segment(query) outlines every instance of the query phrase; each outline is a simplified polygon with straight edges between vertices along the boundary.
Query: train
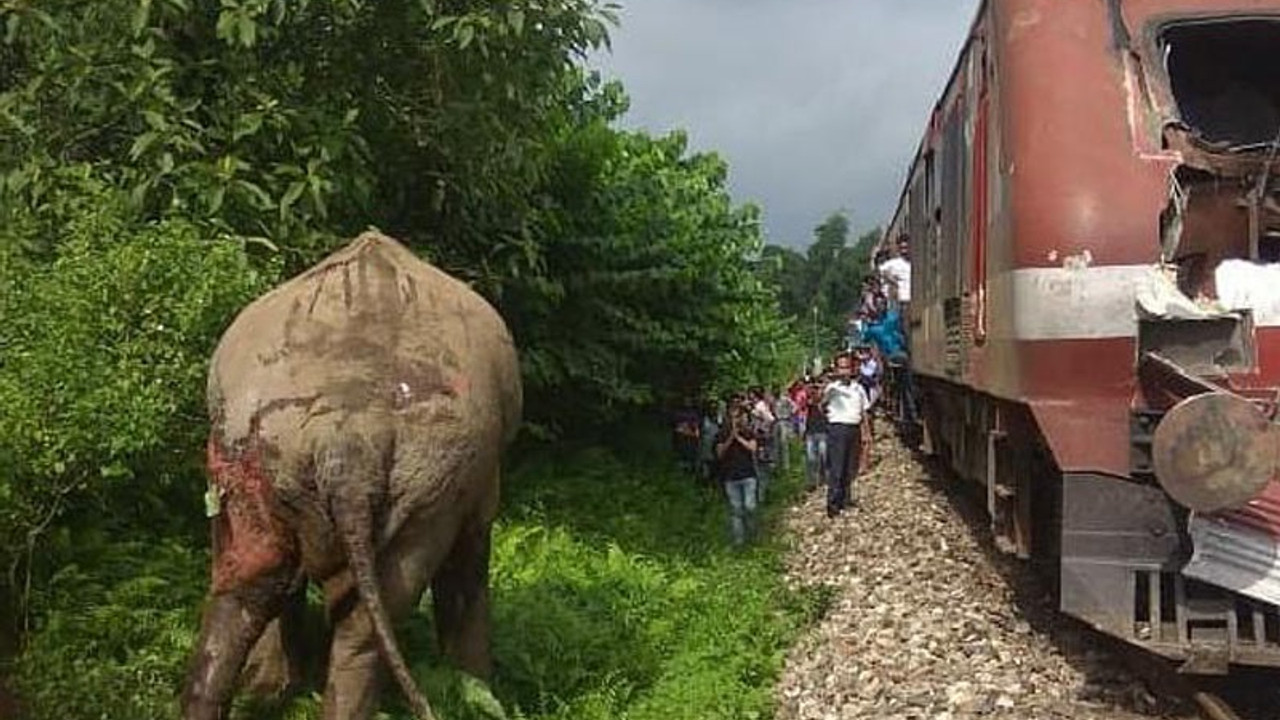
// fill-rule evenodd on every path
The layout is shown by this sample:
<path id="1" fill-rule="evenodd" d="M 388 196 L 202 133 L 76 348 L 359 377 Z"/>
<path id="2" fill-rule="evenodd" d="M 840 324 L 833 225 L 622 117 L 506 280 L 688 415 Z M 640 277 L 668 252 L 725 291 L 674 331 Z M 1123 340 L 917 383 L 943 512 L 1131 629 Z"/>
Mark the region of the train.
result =
<path id="1" fill-rule="evenodd" d="M 1275 420 L 1280 397 L 1280 61 L 1280 0 L 983 0 L 911 161 L 882 245 L 909 247 L 912 277 L 905 318 L 924 446 L 957 476 L 983 489 L 994 544 L 1050 573 L 1059 611 L 1165 659 L 1187 674 L 1226 674 L 1241 666 L 1280 666 L 1280 439 Z"/>

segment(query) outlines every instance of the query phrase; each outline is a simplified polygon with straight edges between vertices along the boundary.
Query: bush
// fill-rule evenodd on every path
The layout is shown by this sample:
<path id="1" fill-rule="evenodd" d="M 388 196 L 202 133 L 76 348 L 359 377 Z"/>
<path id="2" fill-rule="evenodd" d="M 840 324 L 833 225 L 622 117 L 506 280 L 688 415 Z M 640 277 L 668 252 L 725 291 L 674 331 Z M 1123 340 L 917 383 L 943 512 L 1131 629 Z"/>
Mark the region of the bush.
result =
<path id="1" fill-rule="evenodd" d="M 176 221 L 146 224 L 133 221 L 120 194 L 84 175 L 74 193 L 63 194 L 51 223 L 46 206 L 0 228 L 0 245 L 30 247 L 35 239 L 23 233 L 59 231 L 58 238 L 44 238 L 45 258 L 10 251 L 0 261 L 22 273 L 6 273 L 0 293 L 0 437 L 0 562 L 8 572 L 0 582 L 4 595 L 22 594 L 27 584 L 6 588 L 24 567 L 44 578 L 61 553 L 75 550 L 77 532 L 85 528 L 128 527 L 131 534 L 169 531 L 204 534 L 197 503 L 204 486 L 198 463 L 207 425 L 202 408 L 207 359 L 222 330 L 238 309 L 268 285 L 272 275 L 254 269 L 241 242 L 209 239 L 192 224 Z"/>
<path id="2" fill-rule="evenodd" d="M 113 718 L 136 720 L 155 720 L 177 717 L 177 692 L 181 685 L 186 660 L 195 641 L 201 597 L 205 588 L 208 559 L 204 554 L 173 544 L 127 543 L 85 550 L 77 557 L 78 563 L 61 568 L 34 598 L 41 609 L 41 618 L 15 668 L 17 690 L 27 708 L 30 720 Z"/>
<path id="3" fill-rule="evenodd" d="M 772 689 L 786 650 L 801 627 L 823 613 L 823 598 L 789 592 L 780 581 L 783 544 L 766 531 L 763 543 L 747 552 L 732 551 L 727 541 L 727 517 L 722 499 L 668 466 L 656 440 L 619 455 L 597 446 L 568 457 L 530 461 L 506 480 L 507 505 L 495 536 L 493 566 L 495 693 L 513 716 L 562 720 L 771 717 Z M 428 622 L 424 616 L 413 623 L 411 654 L 430 657 Z M 776 482 L 767 514 L 773 515 L 795 489 L 794 477 Z"/>
<path id="4" fill-rule="evenodd" d="M 726 515 L 720 498 L 655 459 L 665 456 L 648 449 L 632 459 L 593 447 L 571 457 L 534 460 L 512 473 L 506 484 L 507 502 L 493 541 L 492 586 L 496 675 L 491 690 L 444 665 L 435 650 L 431 617 L 425 606 L 397 633 L 415 674 L 442 720 L 573 720 L 699 718 L 764 718 L 772 715 L 772 688 L 784 654 L 799 629 L 823 612 L 822 594 L 797 595 L 781 583 L 781 543 L 769 539 L 744 553 L 731 550 L 726 539 Z M 19 687 L 33 710 L 33 720 L 67 717 L 141 720 L 175 717 L 174 700 L 198 625 L 197 610 L 205 582 L 205 555 L 168 544 L 88 546 L 75 565 L 64 568 L 36 598 L 45 613 L 17 667 Z M 320 695 L 317 691 L 273 709 L 242 702 L 237 718 L 304 720 L 320 717 Z M 795 482 L 788 477 L 774 494 L 774 513 Z M 394 705 L 380 717 L 408 720 L 408 710 Z M 398 690 L 388 685 L 387 699 L 398 703 Z"/>

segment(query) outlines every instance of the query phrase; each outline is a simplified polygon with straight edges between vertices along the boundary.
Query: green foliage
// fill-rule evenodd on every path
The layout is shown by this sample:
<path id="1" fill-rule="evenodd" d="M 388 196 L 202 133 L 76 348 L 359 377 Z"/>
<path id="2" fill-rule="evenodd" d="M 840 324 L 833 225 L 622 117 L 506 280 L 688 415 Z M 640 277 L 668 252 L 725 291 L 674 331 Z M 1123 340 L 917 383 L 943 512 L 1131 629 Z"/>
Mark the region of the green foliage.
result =
<path id="1" fill-rule="evenodd" d="M 565 436 L 625 419 L 682 393 L 779 381 L 797 362 L 800 344 L 777 310 L 773 282 L 762 273 L 758 212 L 729 200 L 726 164 L 712 153 L 691 153 L 681 132 L 657 138 L 612 127 L 628 104 L 623 92 L 577 67 L 583 53 L 605 44 L 614 6 L 594 0 L 12 0 L 0 3 L 0 602 L 0 616 L 32 621 L 17 675 L 38 716 L 163 717 L 192 631 L 203 542 L 201 447 L 207 430 L 202 395 L 207 359 L 224 326 L 247 301 L 371 224 L 384 229 L 487 296 L 503 312 L 520 345 L 532 424 Z M 793 614 L 776 585 L 773 549 L 731 558 L 707 539 L 720 536 L 721 509 L 665 476 L 603 458 L 581 458 L 564 469 L 582 477 L 556 502 L 576 515 L 573 523 L 516 510 L 499 535 L 497 610 L 504 627 L 528 629 L 528 637 L 499 634 L 499 696 L 508 707 L 552 717 L 681 714 L 677 697 L 725 717 L 744 717 L 767 706 L 766 679 Z M 475 686 L 423 659 L 422 678 L 459 718 L 492 716 L 493 706 Z M 730 657 L 704 657 L 698 644 L 724 631 Z M 289 717 L 310 717 L 315 698 L 292 705 Z M 550 495 L 516 507 L 552 508 Z M 546 664 L 556 653 L 579 665 Z M 143 565 L 124 562 L 126 547 Z"/>
<path id="2" fill-rule="evenodd" d="M 689 154 L 685 134 L 677 132 L 661 138 L 612 130 L 606 126 L 617 106 L 607 104 L 591 121 L 566 133 L 549 188 L 548 234 L 544 245 L 545 275 L 516 279 L 505 306 L 521 340 L 531 409 L 556 408 L 555 423 L 595 424 L 657 401 L 668 401 L 678 394 L 778 380 L 794 362 L 796 346 L 772 303 L 773 292 L 753 271 L 747 260 L 761 251 L 758 212 L 753 206 L 734 207 L 726 190 L 727 166 L 716 154 Z M 600 92 L 605 101 L 621 91 L 608 85 Z"/>
<path id="3" fill-rule="evenodd" d="M 743 553 L 729 548 L 724 500 L 661 462 L 664 453 L 655 434 L 622 453 L 592 446 L 569 457 L 549 455 L 525 464 L 507 480 L 507 499 L 493 542 L 492 583 L 496 676 L 492 689 L 443 665 L 434 648 L 430 614 L 424 606 L 398 633 L 416 676 L 444 720 L 546 719 L 571 720 L 770 717 L 773 683 L 787 647 L 800 629 L 825 613 L 829 592 L 790 593 L 781 582 L 781 543 L 766 530 L 764 543 Z M 34 598 L 45 611 L 16 667 L 16 682 L 35 720 L 70 717 L 146 720 L 176 717 L 175 698 L 195 636 L 208 563 L 206 554 L 165 542 L 111 544 L 101 536 L 87 538 Z M 282 707 L 242 709 L 238 717 L 304 720 L 321 716 L 317 690 Z M 796 477 L 783 477 L 771 490 L 768 525 L 797 489 Z M 383 717 L 409 718 L 401 707 Z"/>
<path id="4" fill-rule="evenodd" d="M 820 617 L 831 599 L 828 591 L 789 592 L 782 583 L 781 544 L 767 534 L 762 545 L 742 553 L 728 547 L 725 501 L 655 459 L 666 455 L 653 435 L 622 452 L 592 446 L 569 456 L 546 456 L 523 465 L 507 480 L 505 507 L 494 536 L 491 580 L 496 673 L 491 696 L 481 684 L 442 665 L 433 647 L 433 627 L 426 607 L 401 628 L 400 639 L 418 680 L 443 720 L 492 720 L 503 716 L 523 720 L 665 720 L 669 718 L 766 718 L 772 716 L 772 688 L 785 652 L 800 629 Z M 305 720 L 319 717 L 319 699 L 313 694 L 268 713 L 258 711 L 245 717 Z M 778 509 L 797 489 L 796 477 L 776 482 L 768 515 L 772 526 Z M 385 716 L 391 720 L 409 720 L 408 711 L 398 707 Z"/>
<path id="5" fill-rule="evenodd" d="M 777 299 L 782 314 L 792 319 L 793 326 L 809 345 L 819 348 L 832 347 L 844 336 L 846 321 L 859 302 L 862 281 L 871 271 L 872 252 L 881 234 L 879 227 L 864 233 L 849 246 L 849 221 L 846 215 L 836 212 L 814 229 L 814 240 L 803 254 L 789 248 L 771 245 L 765 248 L 761 265 L 762 276 L 777 290 Z"/>
<path id="6" fill-rule="evenodd" d="M 131 222 L 120 194 L 76 170 L 78 189 L 57 195 L 61 203 L 40 213 L 20 214 L 0 230 L 0 246 L 30 246 L 38 240 L 30 231 L 57 232 L 55 260 L 38 264 L 11 253 L 8 261 L 22 272 L 5 272 L 0 294 L 0 350 L 0 559 L 8 573 L 8 591 L 21 593 L 26 583 L 13 583 L 44 537 L 71 517 L 90 517 L 96 525 L 136 522 L 151 530 L 166 526 L 168 511 L 192 506 L 200 488 L 190 482 L 206 428 L 202 408 L 206 360 L 219 333 L 238 308 L 268 285 L 270 278 L 251 268 L 242 244 L 231 240 L 207 241 L 196 227 L 178 220 L 149 224 Z M 56 538 L 63 547 L 74 541 L 70 528 L 62 527 Z"/>
<path id="7" fill-rule="evenodd" d="M 406 241 L 498 303 L 521 341 L 535 424 L 571 431 L 661 400 L 670 387 L 692 392 L 713 382 L 771 381 L 797 348 L 770 305 L 772 293 L 745 264 L 760 248 L 757 212 L 729 203 L 724 162 L 713 155 L 688 155 L 682 134 L 655 139 L 610 128 L 627 104 L 619 86 L 603 86 L 574 66 L 583 53 L 606 43 L 613 7 L 593 0 L 487 2 L 412 0 L 217 0 L 54 0 L 9 6 L 10 45 L 0 64 L 0 169 L 0 196 L 34 207 L 57 192 L 50 170 L 70 161 L 96 162 L 145 217 L 182 217 L 230 234 L 266 239 L 297 269 L 370 223 Z"/>
<path id="8" fill-rule="evenodd" d="M 208 562 L 206 556 L 176 545 L 157 543 L 127 543 L 86 548 L 77 554 L 77 563 L 63 566 L 39 592 L 38 604 L 47 610 L 15 667 L 16 689 L 23 698 L 30 720 L 62 720 L 66 718 L 116 718 L 132 720 L 158 720 L 177 717 L 176 689 L 180 687 L 186 658 L 195 642 L 200 601 L 205 584 Z"/>
<path id="9" fill-rule="evenodd" d="M 430 251 L 446 266 L 496 295 L 503 277 L 533 268 L 537 253 L 529 230 L 534 220 L 533 191 L 544 175 L 552 132 L 576 98 L 575 59 L 606 42 L 612 10 L 591 0 L 528 1 L 336 0 L 54 0 L 5 4 L 6 45 L 0 64 L 0 190 L 29 196 L 44 194 L 44 174 L 63 162 L 99 162 L 149 216 L 177 215 L 197 219 L 238 235 L 269 238 L 300 267 L 335 242 L 373 223 Z"/>
<path id="10" fill-rule="evenodd" d="M 781 544 L 766 531 L 764 544 L 746 552 L 734 552 L 727 541 L 727 514 L 722 496 L 698 487 L 686 476 L 665 466 L 661 442 L 651 436 L 620 452 L 590 447 L 569 457 L 547 458 L 526 464 L 508 481 L 510 501 L 494 543 L 495 651 L 498 669 L 493 690 L 515 716 L 572 720 L 769 717 L 772 712 L 772 685 L 794 633 L 813 616 L 803 612 L 804 599 L 786 591 L 781 581 Z M 793 477 L 774 486 L 769 516 L 796 491 Z"/>

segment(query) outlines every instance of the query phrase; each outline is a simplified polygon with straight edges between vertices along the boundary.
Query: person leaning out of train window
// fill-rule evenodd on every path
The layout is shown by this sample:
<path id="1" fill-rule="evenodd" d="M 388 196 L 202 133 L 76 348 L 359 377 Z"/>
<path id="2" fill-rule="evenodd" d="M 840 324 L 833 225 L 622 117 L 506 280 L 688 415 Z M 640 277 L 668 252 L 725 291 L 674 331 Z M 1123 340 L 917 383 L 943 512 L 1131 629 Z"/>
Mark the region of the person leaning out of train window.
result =
<path id="1" fill-rule="evenodd" d="M 863 341 L 876 348 L 885 359 L 892 363 L 900 364 L 905 362 L 908 353 L 900 310 L 889 305 L 883 296 L 877 300 L 877 313 L 874 320 L 867 322 L 863 334 Z"/>
<path id="2" fill-rule="evenodd" d="M 842 512 L 848 503 L 856 504 L 856 494 L 853 487 L 853 480 L 857 475 L 860 456 L 861 426 L 871 403 L 862 385 L 855 380 L 855 357 L 845 354 L 837 357 L 835 369 L 836 379 L 824 388 L 823 399 L 828 421 L 828 447 L 829 469 L 827 508 L 828 517 L 833 518 Z"/>
<path id="3" fill-rule="evenodd" d="M 882 278 L 893 288 L 894 298 L 904 319 L 909 317 L 908 310 L 911 299 L 911 265 L 908 239 L 905 235 L 899 240 L 896 256 L 889 259 L 878 265 L 878 271 Z"/>

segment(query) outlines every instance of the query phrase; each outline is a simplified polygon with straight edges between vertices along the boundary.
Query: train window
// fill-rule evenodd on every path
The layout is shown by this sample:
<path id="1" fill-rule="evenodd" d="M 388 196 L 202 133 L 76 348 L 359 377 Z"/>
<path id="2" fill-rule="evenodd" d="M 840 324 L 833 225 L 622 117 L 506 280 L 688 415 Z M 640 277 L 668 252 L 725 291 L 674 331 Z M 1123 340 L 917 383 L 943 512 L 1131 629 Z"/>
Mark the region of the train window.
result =
<path id="1" fill-rule="evenodd" d="M 941 173 L 942 187 L 942 224 L 940 236 L 943 245 L 939 250 L 938 262 L 943 274 L 940 284 L 944 299 L 957 296 L 959 292 L 958 273 L 963 269 L 959 254 L 963 243 L 966 183 L 964 165 L 966 153 L 963 134 L 963 108 L 958 101 L 948 114 L 943 131 L 944 143 Z"/>
<path id="2" fill-rule="evenodd" d="M 1280 51 L 1280 21 L 1251 19 L 1177 24 L 1166 29 L 1161 37 L 1170 85 L 1182 120 L 1206 142 L 1236 147 L 1270 144 L 1280 137 L 1280 64 L 1274 61 Z"/>
<path id="3" fill-rule="evenodd" d="M 935 151 L 929 150 L 925 155 L 925 204 L 927 212 L 932 213 L 937 206 L 938 198 L 938 190 L 935 166 Z"/>

